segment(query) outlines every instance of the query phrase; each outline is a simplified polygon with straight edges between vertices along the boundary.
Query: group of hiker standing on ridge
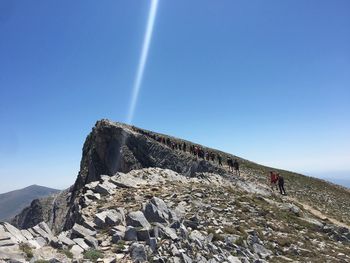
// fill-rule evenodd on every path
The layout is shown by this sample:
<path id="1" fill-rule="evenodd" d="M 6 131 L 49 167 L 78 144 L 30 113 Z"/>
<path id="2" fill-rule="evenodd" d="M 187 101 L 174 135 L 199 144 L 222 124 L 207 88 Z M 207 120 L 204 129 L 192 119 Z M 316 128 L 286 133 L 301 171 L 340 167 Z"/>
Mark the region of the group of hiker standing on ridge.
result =
<path id="1" fill-rule="evenodd" d="M 186 142 L 177 142 L 172 140 L 168 137 L 159 136 L 137 128 L 133 126 L 132 129 L 155 140 L 167 146 L 173 150 L 179 150 L 184 152 L 188 152 L 197 158 L 200 158 L 208 161 L 217 162 L 219 166 L 223 166 L 222 162 L 222 158 L 220 154 L 209 151 L 205 151 L 201 146 L 190 144 L 186 144 Z M 278 191 L 279 190 L 282 195 L 286 195 L 284 187 L 284 178 L 278 173 L 271 171 L 269 179 L 269 183 L 271 186 L 271 188 L 273 191 L 275 186 Z M 235 174 L 236 176 L 240 176 L 240 172 L 239 163 L 235 158 L 234 160 L 228 156 L 226 162 L 229 168 L 229 171 Z"/>
<path id="2" fill-rule="evenodd" d="M 134 130 L 149 137 L 167 146 L 173 150 L 179 150 L 184 152 L 188 152 L 197 158 L 200 158 L 204 160 L 215 162 L 220 166 L 223 166 L 222 160 L 222 156 L 220 154 L 209 151 L 205 151 L 201 146 L 190 144 L 186 144 L 186 142 L 177 142 L 172 140 L 168 137 L 164 137 L 149 133 L 146 131 L 133 127 Z M 226 162 L 229 168 L 229 171 L 235 173 L 235 175 L 240 176 L 239 164 L 237 160 L 227 156 Z"/>

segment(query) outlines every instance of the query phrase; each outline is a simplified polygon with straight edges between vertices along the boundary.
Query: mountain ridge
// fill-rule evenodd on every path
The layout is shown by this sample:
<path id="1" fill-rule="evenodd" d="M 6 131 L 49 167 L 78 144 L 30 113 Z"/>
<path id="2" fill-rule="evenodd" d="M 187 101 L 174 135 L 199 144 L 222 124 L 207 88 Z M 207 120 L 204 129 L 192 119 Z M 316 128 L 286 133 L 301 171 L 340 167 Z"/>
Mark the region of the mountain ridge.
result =
<path id="1" fill-rule="evenodd" d="M 256 262 L 286 262 L 306 259 L 311 262 L 326 257 L 332 262 L 343 262 L 350 259 L 347 246 L 350 242 L 350 191 L 319 179 L 260 165 L 237 156 L 174 137 L 107 120 L 99 120 L 86 139 L 83 147 L 79 173 L 73 186 L 50 197 L 35 200 L 11 221 L 12 226 L 0 224 L 0 234 L 7 236 L 8 231 L 34 234 L 35 241 L 42 236 L 47 241 L 36 244 L 35 257 L 46 260 L 53 256 L 57 259 L 63 257 L 57 247 L 69 249 L 75 259 L 81 259 L 90 249 L 99 249 L 108 263 L 120 259 L 124 262 L 137 261 L 139 250 L 143 262 L 149 258 L 156 262 L 162 262 L 170 257 L 175 262 Z M 270 187 L 268 173 L 272 170 L 279 172 L 285 179 L 287 196 L 282 196 Z M 227 167 L 226 158 L 237 159 L 240 164 L 241 176 L 236 175 Z M 50 249 L 51 254 L 41 255 L 43 248 Z M 32 243 L 33 237 L 28 235 L 27 241 Z M 223 159 L 220 166 L 218 155 Z M 17 240 L 23 240 L 22 233 Z"/>
<path id="2" fill-rule="evenodd" d="M 45 197 L 52 194 L 59 192 L 60 190 L 55 189 L 35 184 L 19 189 L 0 194 L 0 220 L 8 220 L 12 217 L 19 213 L 23 209 L 27 206 L 35 199 Z"/>

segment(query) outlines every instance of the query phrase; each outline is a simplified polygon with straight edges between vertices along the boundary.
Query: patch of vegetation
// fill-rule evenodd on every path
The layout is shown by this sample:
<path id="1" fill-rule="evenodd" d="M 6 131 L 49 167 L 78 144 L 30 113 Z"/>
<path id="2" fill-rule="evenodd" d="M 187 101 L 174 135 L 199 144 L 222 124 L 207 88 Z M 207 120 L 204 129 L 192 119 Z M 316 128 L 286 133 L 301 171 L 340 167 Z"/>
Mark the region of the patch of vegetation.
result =
<path id="1" fill-rule="evenodd" d="M 63 250 L 59 250 L 59 252 L 65 255 L 66 255 L 67 258 L 72 259 L 73 259 L 73 254 L 70 250 L 66 249 L 61 249 Z"/>
<path id="2" fill-rule="evenodd" d="M 122 252 L 125 248 L 125 241 L 123 240 L 119 240 L 117 243 L 116 247 L 114 251 L 116 253 Z"/>
<path id="3" fill-rule="evenodd" d="M 282 247 L 289 247 L 293 242 L 294 241 L 290 238 L 286 237 L 280 237 L 282 238 L 278 238 L 276 241 L 278 244 L 279 245 Z"/>
<path id="4" fill-rule="evenodd" d="M 45 260 L 37 260 L 33 263 L 49 263 L 49 261 Z"/>
<path id="5" fill-rule="evenodd" d="M 103 258 L 104 256 L 102 252 L 98 250 L 94 249 L 90 249 L 85 252 L 84 253 L 84 259 L 87 259 L 92 261 L 93 262 L 98 262 L 96 261 L 100 258 Z"/>
<path id="6" fill-rule="evenodd" d="M 235 242 L 236 245 L 240 246 L 244 246 L 245 245 L 244 242 L 245 240 L 243 236 L 242 236 L 238 238 Z"/>
<path id="7" fill-rule="evenodd" d="M 22 243 L 20 244 L 19 245 L 19 249 L 25 253 L 27 261 L 28 260 L 29 260 L 33 258 L 33 253 L 32 249 L 28 244 Z"/>
<path id="8" fill-rule="evenodd" d="M 222 229 L 224 233 L 231 234 L 236 234 L 237 232 L 234 228 L 225 226 L 226 227 L 222 227 L 224 228 Z"/>
<path id="9" fill-rule="evenodd" d="M 211 228 L 212 229 L 208 229 L 208 234 L 213 234 L 213 238 L 212 240 L 213 242 L 218 241 L 224 241 L 224 239 L 225 239 L 223 235 L 216 233 L 216 231 L 215 230 Z"/>

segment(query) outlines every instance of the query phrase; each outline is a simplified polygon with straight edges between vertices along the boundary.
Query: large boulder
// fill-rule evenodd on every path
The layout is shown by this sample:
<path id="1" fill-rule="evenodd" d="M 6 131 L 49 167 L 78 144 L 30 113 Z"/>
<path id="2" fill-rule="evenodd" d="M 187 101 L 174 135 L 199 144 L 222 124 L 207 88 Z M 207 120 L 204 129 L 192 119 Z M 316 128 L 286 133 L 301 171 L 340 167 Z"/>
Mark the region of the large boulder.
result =
<path id="1" fill-rule="evenodd" d="M 130 254 L 133 262 L 141 263 L 142 262 L 146 262 L 147 260 L 147 256 L 145 248 L 145 246 L 141 244 L 135 243 L 133 243 L 130 247 Z"/>
<path id="2" fill-rule="evenodd" d="M 75 224 L 72 229 L 72 237 L 75 238 L 75 237 L 82 238 L 89 236 L 94 236 L 96 235 L 96 231 L 92 231 L 78 224 Z"/>
<path id="3" fill-rule="evenodd" d="M 146 218 L 149 222 L 168 223 L 171 215 L 169 210 L 167 206 L 163 200 L 159 198 L 155 197 L 153 197 L 146 205 L 144 209 L 144 214 Z"/>
<path id="4" fill-rule="evenodd" d="M 14 240 L 18 243 L 19 242 L 26 242 L 27 240 L 23 235 L 21 231 L 12 225 L 6 222 L 4 222 L 0 224 L 4 227 L 3 228 L 13 239 Z"/>
<path id="5" fill-rule="evenodd" d="M 141 211 L 134 211 L 136 212 L 131 212 L 127 215 L 126 220 L 127 225 L 129 226 L 147 228 L 145 229 L 150 229 L 151 227 L 150 223 L 147 220 L 144 215 Z"/>
<path id="6" fill-rule="evenodd" d="M 126 224 L 125 220 L 125 216 L 123 208 L 119 208 L 115 210 L 114 209 L 103 211 L 99 213 L 96 214 L 94 220 L 94 224 L 99 228 L 104 228 L 108 226 L 124 225 Z"/>

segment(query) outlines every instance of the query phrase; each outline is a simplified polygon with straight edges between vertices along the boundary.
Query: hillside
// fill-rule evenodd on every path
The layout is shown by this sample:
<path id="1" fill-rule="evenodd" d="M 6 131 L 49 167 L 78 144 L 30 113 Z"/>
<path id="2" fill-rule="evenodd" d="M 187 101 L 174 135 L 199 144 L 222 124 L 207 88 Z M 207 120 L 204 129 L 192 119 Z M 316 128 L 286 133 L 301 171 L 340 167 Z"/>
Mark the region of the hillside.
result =
<path id="1" fill-rule="evenodd" d="M 32 185 L 25 188 L 5 193 L 0 194 L 0 221 L 6 220 L 11 218 L 19 213 L 23 209 L 29 205 L 35 199 L 45 197 L 52 194 L 59 192 L 59 190 L 49 188 L 37 185 Z"/>
<path id="2" fill-rule="evenodd" d="M 102 262 L 212 262 L 350 262 L 350 233 L 349 229 L 350 193 L 348 189 L 320 180 L 286 171 L 279 170 L 286 180 L 287 196 L 282 196 L 267 185 L 267 174 L 272 169 L 238 157 L 188 141 L 122 124 L 103 120 L 97 122 L 84 144 L 80 170 L 75 183 L 71 188 L 51 197 L 34 202 L 12 221 L 13 226 L 4 224 L 0 225 L 0 259 L 15 258 L 23 262 L 29 259 L 55 259 L 59 262 L 70 262 L 85 257 L 95 262 L 100 257 Z M 241 166 L 241 176 L 232 175 L 226 163 L 227 157 L 238 159 Z M 218 154 L 224 165 L 219 165 Z M 23 248 L 22 243 L 28 243 L 28 248 Z M 194 155 L 193 146 L 197 149 Z"/>

